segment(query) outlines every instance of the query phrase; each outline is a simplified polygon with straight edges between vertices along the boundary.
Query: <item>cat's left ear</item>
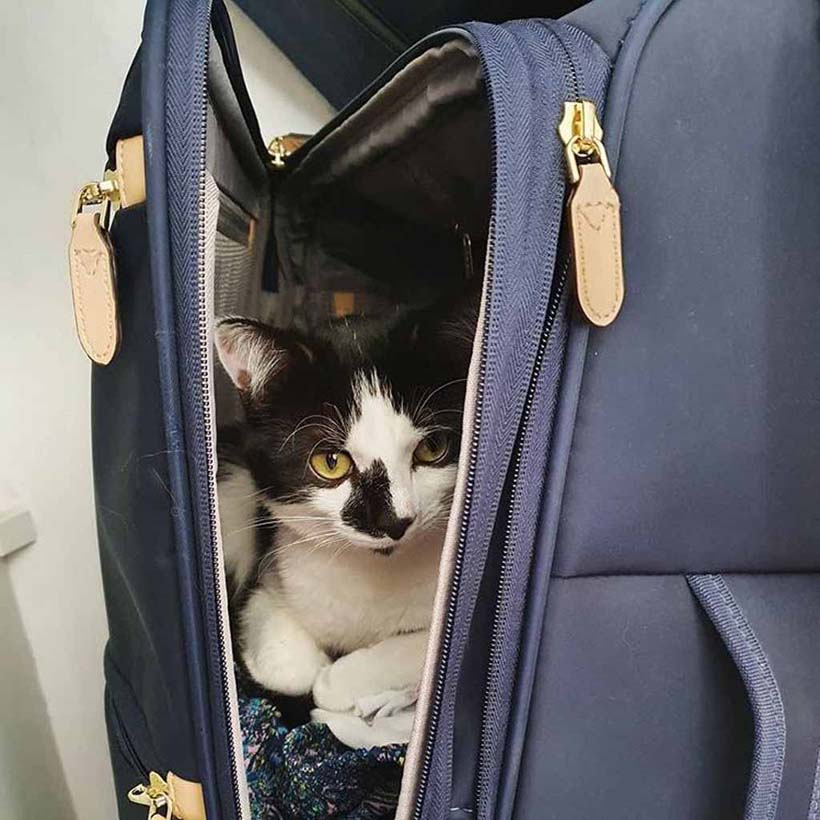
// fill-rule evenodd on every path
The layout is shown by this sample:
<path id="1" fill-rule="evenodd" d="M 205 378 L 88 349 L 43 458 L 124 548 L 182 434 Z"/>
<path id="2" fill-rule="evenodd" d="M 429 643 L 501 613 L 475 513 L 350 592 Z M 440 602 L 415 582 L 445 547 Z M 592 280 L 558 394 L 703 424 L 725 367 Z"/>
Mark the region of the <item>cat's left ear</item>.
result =
<path id="1" fill-rule="evenodd" d="M 268 325 L 251 319 L 231 317 L 217 320 L 215 331 L 215 344 L 222 366 L 241 393 L 249 398 L 256 398 L 271 381 L 283 379 L 285 372 L 299 360 L 313 361 L 314 354 L 306 344 L 296 339 L 291 332 L 275 330 Z"/>

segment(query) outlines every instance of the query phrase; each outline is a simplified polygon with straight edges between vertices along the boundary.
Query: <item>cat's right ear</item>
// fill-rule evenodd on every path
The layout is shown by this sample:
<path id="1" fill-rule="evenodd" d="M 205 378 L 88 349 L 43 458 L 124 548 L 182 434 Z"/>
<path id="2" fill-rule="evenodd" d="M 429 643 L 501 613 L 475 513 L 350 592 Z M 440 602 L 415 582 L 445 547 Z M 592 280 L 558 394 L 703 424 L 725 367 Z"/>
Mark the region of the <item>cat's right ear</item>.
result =
<path id="1" fill-rule="evenodd" d="M 251 399 L 258 397 L 266 386 L 273 380 L 281 378 L 283 374 L 293 363 L 294 357 L 311 361 L 314 355 L 305 344 L 291 339 L 292 333 L 276 331 L 266 324 L 246 318 L 230 317 L 217 320 L 215 331 L 215 344 L 222 366 L 241 393 Z"/>

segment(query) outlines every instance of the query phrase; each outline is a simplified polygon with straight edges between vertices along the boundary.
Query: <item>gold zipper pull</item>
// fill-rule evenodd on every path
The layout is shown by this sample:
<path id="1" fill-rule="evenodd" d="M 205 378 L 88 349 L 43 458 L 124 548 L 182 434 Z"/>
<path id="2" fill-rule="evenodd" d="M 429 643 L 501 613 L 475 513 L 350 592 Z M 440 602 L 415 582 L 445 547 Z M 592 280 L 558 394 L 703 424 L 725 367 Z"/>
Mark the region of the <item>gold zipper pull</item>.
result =
<path id="1" fill-rule="evenodd" d="M 279 169 L 284 168 L 288 157 L 305 143 L 310 137 L 310 135 L 290 133 L 273 138 L 269 144 L 267 149 L 270 156 L 270 160 L 273 167 Z"/>
<path id="2" fill-rule="evenodd" d="M 108 233 L 116 210 L 142 204 L 146 199 L 146 190 L 143 137 L 139 135 L 117 141 L 115 149 L 116 168 L 106 171 L 103 180 L 88 183 L 81 188 L 76 196 L 72 213 L 69 252 L 69 267 L 76 328 L 83 349 L 92 361 L 101 365 L 108 365 L 116 354 L 121 339 L 116 288 L 116 272 L 113 252 Z"/>
<path id="3" fill-rule="evenodd" d="M 120 334 L 116 288 L 116 274 L 113 251 L 108 236 L 108 229 L 113 213 L 120 204 L 120 185 L 113 171 L 108 171 L 102 181 L 88 183 L 81 188 L 76 197 L 71 223 L 71 234 L 69 246 L 69 268 L 77 333 L 84 351 L 93 362 L 104 366 L 111 362 L 119 346 Z M 98 205 L 100 210 L 88 210 Z"/>
<path id="4" fill-rule="evenodd" d="M 578 301 L 584 314 L 590 322 L 598 326 L 606 326 L 613 322 L 621 309 L 624 293 L 620 212 L 620 199 L 611 179 L 611 172 L 605 148 L 602 141 L 603 133 L 593 102 L 586 100 L 564 102 L 564 115 L 557 129 L 564 144 L 568 177 L 572 188 L 567 205 Z"/>
<path id="5" fill-rule="evenodd" d="M 131 789 L 127 796 L 129 801 L 135 804 L 148 807 L 147 820 L 171 820 L 174 816 L 174 801 L 170 786 L 167 781 L 155 772 L 149 772 L 149 784 L 140 784 Z"/>

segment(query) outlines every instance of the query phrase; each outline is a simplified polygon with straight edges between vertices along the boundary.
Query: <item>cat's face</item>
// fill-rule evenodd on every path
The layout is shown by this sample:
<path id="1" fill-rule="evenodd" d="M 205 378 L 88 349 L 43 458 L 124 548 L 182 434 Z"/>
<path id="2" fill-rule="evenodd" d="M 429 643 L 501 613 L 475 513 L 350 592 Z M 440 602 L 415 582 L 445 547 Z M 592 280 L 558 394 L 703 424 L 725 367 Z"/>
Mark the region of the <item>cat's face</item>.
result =
<path id="1" fill-rule="evenodd" d="M 216 336 L 221 362 L 241 393 L 248 421 L 244 456 L 260 491 L 260 498 L 295 545 L 319 549 L 365 548 L 387 555 L 431 533 L 444 530 L 453 496 L 459 450 L 468 347 L 462 343 L 459 355 L 439 349 L 440 339 L 419 340 L 419 332 L 397 332 L 375 345 L 373 354 L 341 355 L 330 345 L 243 319 L 228 319 L 219 323 Z"/>

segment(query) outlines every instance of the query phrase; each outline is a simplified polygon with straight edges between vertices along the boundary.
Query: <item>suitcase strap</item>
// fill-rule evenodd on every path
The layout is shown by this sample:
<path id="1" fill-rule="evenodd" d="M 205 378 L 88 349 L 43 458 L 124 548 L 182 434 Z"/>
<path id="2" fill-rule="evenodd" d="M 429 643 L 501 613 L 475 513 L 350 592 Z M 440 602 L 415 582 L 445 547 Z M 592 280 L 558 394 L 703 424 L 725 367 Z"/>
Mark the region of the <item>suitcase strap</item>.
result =
<path id="1" fill-rule="evenodd" d="M 786 743 L 786 730 L 784 706 L 777 682 L 766 654 L 750 623 L 723 577 L 718 574 L 687 575 L 688 584 L 714 626 L 736 666 L 746 688 L 754 719 L 754 747 L 750 780 L 746 799 L 745 820 L 775 820 L 782 782 Z"/>

